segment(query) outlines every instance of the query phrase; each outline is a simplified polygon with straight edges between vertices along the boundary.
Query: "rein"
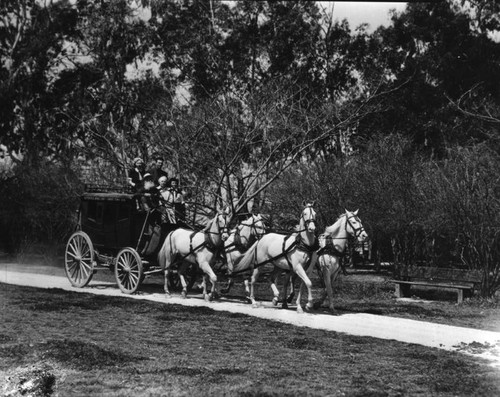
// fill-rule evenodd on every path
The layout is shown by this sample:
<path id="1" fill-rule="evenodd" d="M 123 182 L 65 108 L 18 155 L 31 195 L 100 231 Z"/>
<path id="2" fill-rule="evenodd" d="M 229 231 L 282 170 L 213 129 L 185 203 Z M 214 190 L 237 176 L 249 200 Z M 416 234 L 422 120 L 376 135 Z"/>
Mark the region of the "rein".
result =
<path id="1" fill-rule="evenodd" d="M 242 253 L 245 251 L 258 240 L 262 237 L 263 234 L 259 233 L 255 225 L 258 222 L 252 221 L 252 225 L 247 225 L 242 223 L 235 228 L 234 239 L 232 243 L 225 246 L 226 253 L 235 251 L 236 250 Z M 246 239 L 246 243 L 242 241 L 241 231 L 243 228 L 243 226 L 248 226 L 250 229 L 249 237 Z"/>
<path id="2" fill-rule="evenodd" d="M 293 267 L 287 255 L 294 249 L 296 249 L 307 253 L 308 255 L 311 254 L 319 248 L 319 243 L 316 238 L 313 246 L 306 245 L 299 233 L 295 238 L 291 245 L 286 248 L 286 243 L 293 234 L 290 235 L 284 237 L 282 248 L 283 247 L 282 253 L 263 262 L 257 264 L 252 268 L 257 268 L 263 266 L 276 260 L 282 257 L 285 257 L 290 268 L 291 271 Z M 310 264 L 312 257 L 311 255 L 305 268 L 307 270 Z M 240 272 L 248 271 L 248 269 L 244 269 L 239 271 L 233 272 L 233 274 L 242 273 Z M 257 255 L 257 249 L 254 254 Z"/>
<path id="3" fill-rule="evenodd" d="M 223 243 L 216 244 L 213 240 L 212 235 L 220 235 L 227 232 L 227 226 L 220 228 L 220 224 L 216 223 L 219 230 L 218 232 L 209 231 L 215 221 L 216 222 L 219 215 L 217 215 L 207 227 L 202 231 L 194 232 L 190 234 L 189 239 L 189 252 L 181 258 L 183 260 L 192 254 L 194 256 L 197 251 L 205 247 L 209 251 L 215 255 L 213 256 L 217 256 L 223 247 Z M 204 233 L 204 241 L 196 247 L 193 247 L 193 240 L 194 236 L 199 233 Z"/>

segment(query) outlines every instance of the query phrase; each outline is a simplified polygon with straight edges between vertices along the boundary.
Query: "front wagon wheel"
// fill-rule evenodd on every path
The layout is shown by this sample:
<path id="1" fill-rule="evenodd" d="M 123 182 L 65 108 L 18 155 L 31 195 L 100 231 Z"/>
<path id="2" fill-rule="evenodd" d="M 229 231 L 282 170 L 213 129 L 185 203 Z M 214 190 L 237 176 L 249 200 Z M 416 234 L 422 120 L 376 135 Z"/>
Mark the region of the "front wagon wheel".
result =
<path id="1" fill-rule="evenodd" d="M 90 237 L 85 233 L 81 231 L 77 231 L 70 237 L 66 246 L 65 257 L 65 272 L 67 277 L 73 286 L 81 288 L 86 286 L 91 280 L 93 275 L 94 249 Z"/>
<path id="2" fill-rule="evenodd" d="M 143 276 L 143 266 L 141 258 L 135 249 L 126 247 L 117 254 L 115 269 L 115 279 L 121 291 L 127 294 L 131 294 L 135 292 L 141 283 Z"/>

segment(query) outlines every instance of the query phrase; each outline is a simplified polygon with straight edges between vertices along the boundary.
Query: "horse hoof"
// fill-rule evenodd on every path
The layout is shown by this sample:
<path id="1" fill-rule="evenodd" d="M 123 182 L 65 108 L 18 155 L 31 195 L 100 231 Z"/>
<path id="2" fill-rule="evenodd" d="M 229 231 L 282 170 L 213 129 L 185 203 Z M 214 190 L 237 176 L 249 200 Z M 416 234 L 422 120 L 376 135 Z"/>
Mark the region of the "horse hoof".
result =
<path id="1" fill-rule="evenodd" d="M 282 306 L 280 307 L 283 309 L 288 309 L 288 304 L 285 302 L 287 301 L 283 302 Z"/>
<path id="2" fill-rule="evenodd" d="M 313 311 L 313 307 L 308 305 L 306 305 L 304 309 L 304 311 L 309 313 Z"/>
<path id="3" fill-rule="evenodd" d="M 294 293 L 292 293 L 292 295 L 291 293 L 287 299 L 287 303 L 292 303 L 292 302 L 294 298 Z"/>
<path id="4" fill-rule="evenodd" d="M 272 302 L 273 306 L 277 306 L 278 302 L 278 298 L 276 297 L 275 296 L 272 300 Z"/>
<path id="5" fill-rule="evenodd" d="M 252 307 L 255 308 L 259 308 L 260 306 L 261 305 L 257 302 L 253 302 L 255 303 L 252 303 Z"/>
<path id="6" fill-rule="evenodd" d="M 183 289 L 181 293 L 181 298 L 186 299 L 187 297 L 187 291 Z"/>
<path id="7" fill-rule="evenodd" d="M 165 296 L 167 299 L 171 298 L 171 295 L 168 291 L 167 293 L 166 291 Z"/>
<path id="8" fill-rule="evenodd" d="M 297 307 L 297 313 L 301 313 L 300 314 L 304 313 L 304 311 L 300 305 Z"/>

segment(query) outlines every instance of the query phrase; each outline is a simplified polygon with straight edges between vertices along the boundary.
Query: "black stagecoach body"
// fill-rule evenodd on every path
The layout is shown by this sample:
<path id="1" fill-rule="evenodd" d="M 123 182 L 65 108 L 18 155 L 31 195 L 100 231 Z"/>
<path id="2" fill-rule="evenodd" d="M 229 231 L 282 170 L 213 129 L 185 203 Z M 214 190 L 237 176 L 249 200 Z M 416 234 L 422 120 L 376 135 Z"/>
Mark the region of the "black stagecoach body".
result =
<path id="1" fill-rule="evenodd" d="M 108 269 L 114 272 L 116 281 L 120 289 L 125 293 L 134 293 L 140 285 L 146 276 L 161 272 L 161 268 L 157 262 L 157 254 L 163 243 L 168 232 L 176 229 L 179 225 L 171 224 L 162 224 L 160 211 L 156 208 L 143 209 L 141 202 L 141 195 L 124 190 L 93 186 L 86 187 L 86 191 L 81 195 L 76 230 L 68 240 L 65 255 L 65 269 L 67 277 L 74 287 L 85 287 L 91 280 L 93 275 L 100 269 Z M 174 288 L 179 281 L 174 271 L 169 281 Z M 194 282 L 194 270 L 190 282 L 191 286 Z"/>

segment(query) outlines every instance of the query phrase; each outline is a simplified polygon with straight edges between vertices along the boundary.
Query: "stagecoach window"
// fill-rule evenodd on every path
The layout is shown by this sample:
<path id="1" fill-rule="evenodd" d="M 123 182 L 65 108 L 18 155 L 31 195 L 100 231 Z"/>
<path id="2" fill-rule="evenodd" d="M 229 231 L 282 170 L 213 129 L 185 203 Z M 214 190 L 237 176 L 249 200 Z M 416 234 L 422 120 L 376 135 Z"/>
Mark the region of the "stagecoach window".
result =
<path id="1" fill-rule="evenodd" d="M 103 216 L 103 220 L 104 224 L 109 225 L 110 225 L 116 222 L 117 209 L 117 205 L 108 205 L 105 210 Z"/>
<path id="2" fill-rule="evenodd" d="M 129 203 L 123 202 L 119 204 L 118 220 L 120 221 L 127 220 L 129 217 L 129 210 L 130 208 Z"/>
<path id="3" fill-rule="evenodd" d="M 87 210 L 87 215 L 88 219 L 93 220 L 91 221 L 96 221 L 97 217 L 97 203 L 93 201 L 89 201 L 87 205 L 88 205 Z"/>

